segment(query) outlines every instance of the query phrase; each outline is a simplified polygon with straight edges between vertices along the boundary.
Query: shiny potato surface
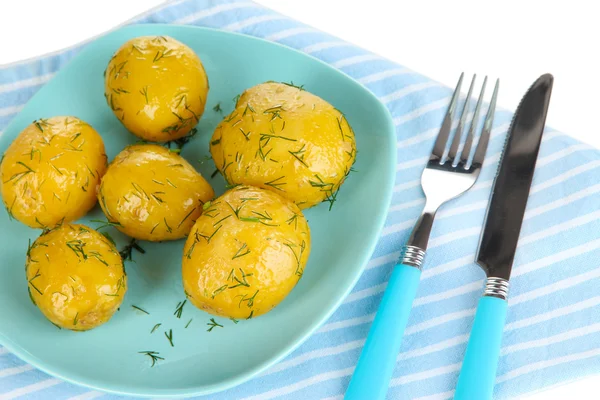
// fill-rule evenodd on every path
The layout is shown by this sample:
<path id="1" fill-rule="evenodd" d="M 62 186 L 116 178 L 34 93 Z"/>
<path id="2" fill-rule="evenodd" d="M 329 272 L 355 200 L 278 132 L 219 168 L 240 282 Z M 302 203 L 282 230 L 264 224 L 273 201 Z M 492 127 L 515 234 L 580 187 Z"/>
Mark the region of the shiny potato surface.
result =
<path id="1" fill-rule="evenodd" d="M 208 78 L 200 59 L 189 47 L 171 37 L 159 36 L 151 37 L 147 36 L 131 39 L 119 48 L 110 61 L 105 72 L 105 95 L 107 103 L 114 113 L 130 132 L 143 139 L 150 141 L 168 141 L 185 136 L 198 122 L 204 111 L 209 88 Z"/>
<path id="2" fill-rule="evenodd" d="M 26 275 L 30 297 L 47 319 L 59 327 L 77 331 L 89 330 L 107 322 L 120 306 L 127 290 L 127 279 L 121 257 L 111 242 L 100 233 L 84 225 L 65 224 L 44 233 L 30 245 L 27 255 Z"/>
<path id="3" fill-rule="evenodd" d="M 196 222 L 185 244 L 182 262 L 183 287 L 189 300 L 197 307 L 215 315 L 236 318 L 252 318 L 270 311 L 286 297 L 302 276 L 310 251 L 310 232 L 306 219 L 294 203 L 273 192 L 258 188 L 240 186 L 230 190 L 206 206 L 204 212 Z"/>
<path id="4" fill-rule="evenodd" d="M 158 145 L 145 144 L 127 147 L 112 161 L 101 183 L 98 195 L 99 202 L 108 220 L 116 224 L 118 229 L 130 237 L 152 241 L 172 240 L 185 237 L 202 212 L 203 204 L 214 197 L 214 191 L 205 179 L 182 157 L 178 154 Z"/>
<path id="5" fill-rule="evenodd" d="M 298 87 L 274 82 L 267 82 L 248 89 L 240 97 L 234 110 L 216 128 L 210 143 L 210 151 L 217 167 L 230 184 L 243 184 L 256 186 L 275 191 L 294 202 L 302 209 L 311 207 L 325 200 L 333 205 L 340 187 L 350 171 L 356 157 L 356 146 L 354 134 L 345 116 L 326 101 Z"/>
<path id="6" fill-rule="evenodd" d="M 77 118 L 68 116 L 59 116 L 35 121 L 21 132 L 8 148 L 0 165 L 1 187 L 2 198 L 10 216 L 33 228 L 51 228 L 61 223 L 75 220 L 86 214 L 96 204 L 96 189 L 106 169 L 107 163 L 104 144 L 99 134 L 87 123 Z"/>

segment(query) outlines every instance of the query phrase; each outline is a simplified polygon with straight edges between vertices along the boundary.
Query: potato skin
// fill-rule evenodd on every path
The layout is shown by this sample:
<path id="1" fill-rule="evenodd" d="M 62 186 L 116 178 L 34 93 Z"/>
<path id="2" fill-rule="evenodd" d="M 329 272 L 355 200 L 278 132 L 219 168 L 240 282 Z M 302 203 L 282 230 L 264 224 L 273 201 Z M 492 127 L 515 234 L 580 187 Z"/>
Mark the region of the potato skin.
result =
<path id="1" fill-rule="evenodd" d="M 194 51 L 182 43 L 170 37 L 160 36 L 145 36 L 132 39 L 121 46 L 110 60 L 105 72 L 105 95 L 107 103 L 114 113 L 130 132 L 143 139 L 150 141 L 168 141 L 185 136 L 198 122 L 204 111 L 209 89 L 208 79 L 201 61 Z"/>
<path id="2" fill-rule="evenodd" d="M 30 297 L 46 318 L 59 327 L 79 331 L 89 330 L 107 322 L 120 306 L 127 290 L 127 277 L 125 273 L 122 259 L 112 243 L 100 233 L 83 225 L 65 224 L 43 234 L 31 244 L 27 254 L 26 275 Z"/>
<path id="3" fill-rule="evenodd" d="M 2 199 L 10 216 L 33 228 L 51 228 L 61 223 L 75 220 L 86 214 L 96 204 L 96 189 L 107 167 L 105 148 L 101 137 L 88 123 L 71 116 L 58 116 L 47 119 L 40 119 L 27 126 L 17 137 L 8 148 L 0 165 L 1 189 Z"/>
<path id="4" fill-rule="evenodd" d="M 143 240 L 156 241 L 180 239 L 186 236 L 201 213 L 203 204 L 214 197 L 214 191 L 205 179 L 182 157 L 178 154 L 158 145 L 143 144 L 130 146 L 117 155 L 110 165 L 101 183 L 98 196 L 101 207 L 109 221 L 118 223 L 117 229 L 131 237 Z"/>
<path id="5" fill-rule="evenodd" d="M 286 297 L 302 276 L 310 251 L 310 232 L 306 219 L 295 204 L 275 193 L 260 188 L 240 186 L 230 190 L 206 206 L 203 214 L 196 222 L 185 244 L 182 262 L 183 286 L 187 297 L 197 307 L 215 315 L 239 319 L 259 316 L 271 310 Z"/>
<path id="6" fill-rule="evenodd" d="M 241 95 L 234 110 L 216 127 L 210 143 L 210 151 L 217 167 L 230 184 L 252 185 L 275 191 L 294 202 L 302 209 L 311 207 L 323 201 L 329 201 L 331 206 L 341 185 L 350 171 L 356 156 L 356 145 L 353 131 L 344 115 L 323 99 L 297 87 L 275 82 L 266 82 L 248 89 Z"/>

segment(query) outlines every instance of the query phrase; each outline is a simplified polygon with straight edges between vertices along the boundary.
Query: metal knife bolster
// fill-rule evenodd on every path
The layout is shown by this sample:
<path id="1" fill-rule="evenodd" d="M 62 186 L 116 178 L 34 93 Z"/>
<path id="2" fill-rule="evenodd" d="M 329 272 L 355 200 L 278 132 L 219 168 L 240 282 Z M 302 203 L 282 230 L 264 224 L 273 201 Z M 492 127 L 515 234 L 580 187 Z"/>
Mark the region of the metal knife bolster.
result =
<path id="1" fill-rule="evenodd" d="M 487 277 L 483 296 L 490 297 L 495 297 L 499 298 L 503 300 L 507 300 L 508 296 L 509 288 L 509 281 L 505 279 L 496 277 Z"/>
<path id="2" fill-rule="evenodd" d="M 510 276 L 534 171 L 543 133 L 554 78 L 547 74 L 541 76 L 529 89 L 518 106 L 509 129 L 503 153 L 493 187 L 482 232 L 476 261 L 486 273 L 487 278 L 484 295 L 506 299 L 508 295 L 508 281 Z"/>

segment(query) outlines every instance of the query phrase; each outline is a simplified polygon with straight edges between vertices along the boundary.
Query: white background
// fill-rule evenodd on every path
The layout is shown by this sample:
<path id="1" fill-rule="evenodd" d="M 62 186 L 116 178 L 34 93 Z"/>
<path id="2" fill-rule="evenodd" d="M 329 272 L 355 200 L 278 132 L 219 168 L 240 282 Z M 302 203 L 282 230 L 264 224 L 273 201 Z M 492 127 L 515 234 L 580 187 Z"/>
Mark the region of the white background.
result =
<path id="1" fill-rule="evenodd" d="M 556 77 L 548 124 L 596 147 L 600 147 L 600 133 L 596 128 L 600 88 L 599 40 L 600 30 L 594 1 L 531 1 L 505 0 L 485 1 L 478 0 L 426 1 L 363 0 L 358 2 L 343 0 L 257 0 L 262 4 L 377 53 L 453 87 L 460 71 L 501 78 L 499 105 L 513 110 L 529 85 L 542 73 L 549 72 Z M 161 4 L 162 0 L 57 0 L 47 1 L 19 0 L 0 2 L 1 65 L 65 48 L 108 30 L 146 10 Z M 594 377 L 529 396 L 529 400 L 555 400 L 569 398 L 585 400 L 599 399 L 600 379 Z"/>

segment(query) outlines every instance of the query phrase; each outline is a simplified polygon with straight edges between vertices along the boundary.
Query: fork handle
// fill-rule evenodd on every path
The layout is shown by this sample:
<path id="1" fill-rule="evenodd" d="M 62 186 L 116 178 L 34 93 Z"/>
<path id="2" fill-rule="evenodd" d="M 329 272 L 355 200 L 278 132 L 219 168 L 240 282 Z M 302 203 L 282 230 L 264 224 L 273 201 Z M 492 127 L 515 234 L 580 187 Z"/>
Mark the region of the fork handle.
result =
<path id="1" fill-rule="evenodd" d="M 415 297 L 421 273 L 419 268 L 403 264 L 398 264 L 394 268 L 362 352 L 356 368 L 345 395 L 345 400 L 380 400 L 385 399 L 391 377 L 393 373 L 405 328 L 408 320 L 413 301 Z"/>
<path id="2" fill-rule="evenodd" d="M 491 400 L 493 392 L 501 346 L 501 342 L 508 304 L 506 300 L 495 297 L 485 296 L 480 299 L 460 373 L 455 393 L 454 400 Z"/>

